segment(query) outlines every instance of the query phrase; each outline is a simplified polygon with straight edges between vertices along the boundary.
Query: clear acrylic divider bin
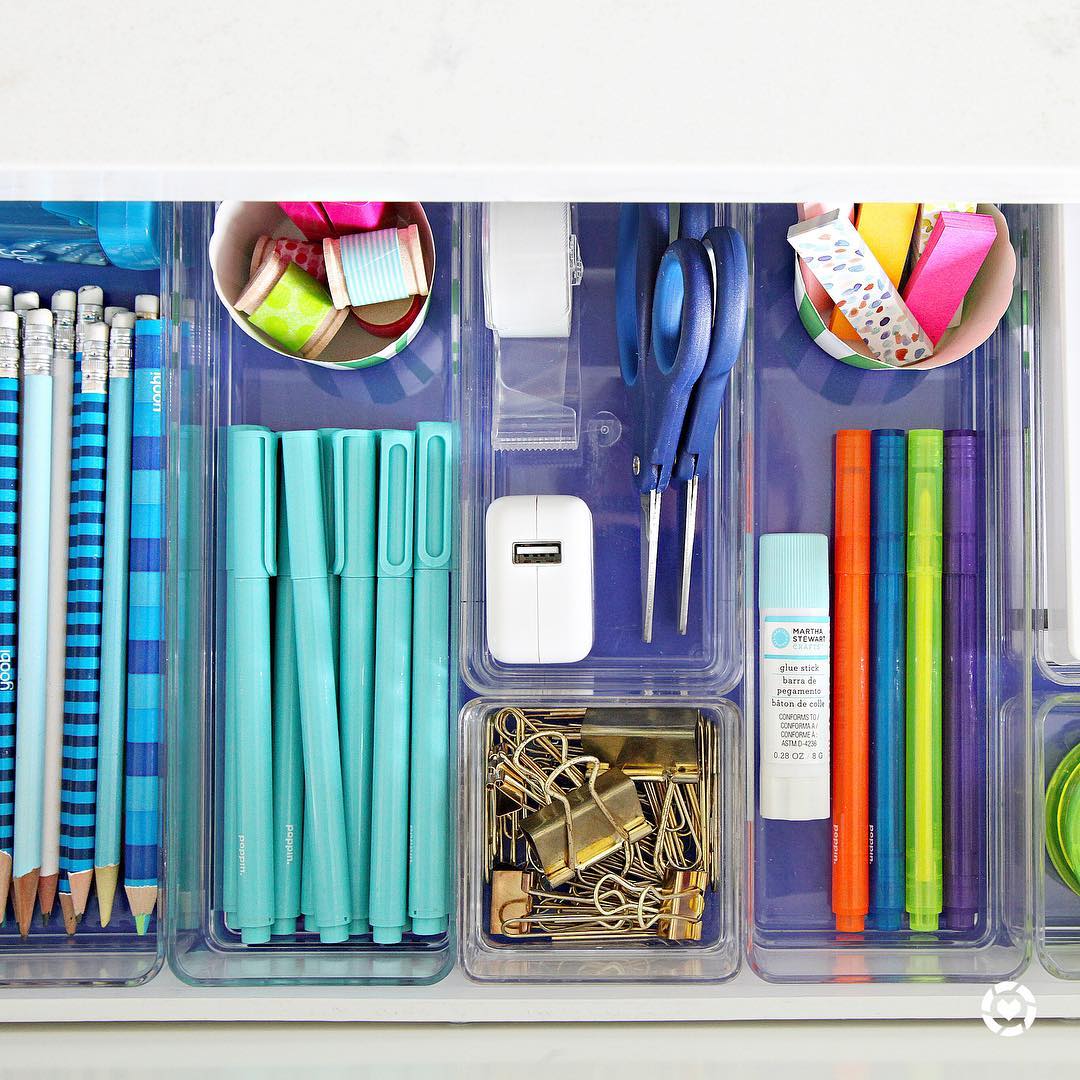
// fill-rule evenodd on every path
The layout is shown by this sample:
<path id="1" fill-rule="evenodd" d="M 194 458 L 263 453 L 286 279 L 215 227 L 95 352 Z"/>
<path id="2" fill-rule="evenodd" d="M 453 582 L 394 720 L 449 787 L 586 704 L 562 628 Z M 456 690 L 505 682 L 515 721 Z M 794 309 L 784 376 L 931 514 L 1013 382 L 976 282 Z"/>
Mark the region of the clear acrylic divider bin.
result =
<path id="1" fill-rule="evenodd" d="M 215 213 L 213 204 L 184 204 L 180 242 L 180 295 L 183 317 L 172 377 L 171 525 L 177 535 L 175 572 L 170 575 L 172 605 L 171 642 L 176 663 L 170 685 L 170 798 L 168 822 L 168 960 L 179 977 L 192 984 L 382 984 L 434 982 L 446 974 L 453 962 L 452 933 L 430 939 L 407 934 L 399 946 L 373 945 L 370 936 L 352 938 L 340 945 L 322 945 L 314 933 L 274 939 L 268 945 L 246 946 L 225 925 L 220 907 L 225 647 L 224 513 L 228 479 L 224 469 L 225 429 L 232 424 L 262 424 L 276 431 L 330 427 L 413 429 L 418 421 L 452 419 L 457 369 L 458 213 L 449 203 L 427 206 L 437 253 L 437 267 L 427 320 L 412 344 L 392 359 L 368 369 L 334 371 L 282 356 L 262 346 L 236 326 L 215 294 L 206 255 Z M 451 693 L 450 723 L 455 723 L 457 696 Z M 451 664 L 457 667 L 452 639 Z"/>
<path id="2" fill-rule="evenodd" d="M 464 680 L 478 693 L 600 693 L 614 695 L 673 692 L 715 695 L 728 693 L 741 678 L 742 653 L 741 584 L 742 451 L 744 366 L 739 362 L 732 374 L 721 416 L 715 462 L 700 488 L 687 635 L 678 634 L 677 615 L 682 527 L 681 486 L 673 483 L 662 502 L 653 642 L 642 641 L 639 532 L 640 502 L 631 471 L 630 396 L 621 379 L 615 327 L 614 270 L 619 208 L 614 204 L 580 204 L 573 209 L 584 278 L 573 290 L 574 310 L 569 348 L 580 356 L 580 435 L 577 450 L 493 450 L 492 445 L 493 394 L 496 383 L 494 339 L 484 320 L 481 207 L 469 206 L 464 210 L 462 308 L 462 660 Z M 557 494 L 579 496 L 593 513 L 595 630 L 592 652 L 579 663 L 544 665 L 506 664 L 492 656 L 485 625 L 485 514 L 492 501 L 505 495 Z"/>
<path id="3" fill-rule="evenodd" d="M 810 339 L 799 318 L 793 296 L 794 257 L 785 235 L 797 216 L 792 205 L 757 205 L 738 212 L 753 253 L 752 371 L 752 527 L 747 535 L 748 565 L 756 566 L 758 538 L 766 532 L 819 532 L 833 535 L 834 435 L 839 429 L 973 428 L 982 435 L 985 502 L 985 574 L 981 728 L 986 779 L 978 798 L 982 811 L 984 884 L 973 929 L 967 931 L 838 933 L 831 908 L 831 821 L 765 820 L 758 810 L 757 625 L 756 583 L 748 572 L 746 598 L 747 686 L 752 809 L 749 964 L 763 979 L 777 982 L 992 981 L 1010 976 L 1026 965 L 1031 937 L 1029 812 L 1031 655 L 1027 561 L 1027 360 L 1034 339 L 1030 314 L 1036 268 L 1037 214 L 1033 207 L 1005 208 L 1018 263 L 1014 302 L 992 337 L 969 357 L 929 372 L 859 370 L 829 357 Z"/>
<path id="4" fill-rule="evenodd" d="M 147 933 L 139 937 L 125 899 L 121 873 L 109 927 L 101 928 L 96 896 L 92 889 L 87 911 L 73 937 L 66 934 L 58 902 L 46 926 L 37 910 L 27 939 L 22 941 L 10 907 L 0 926 L 0 986 L 98 985 L 103 986 L 133 986 L 143 983 L 158 971 L 164 959 L 164 939 L 159 923 L 164 887 L 159 894 L 158 913 L 151 919 Z M 162 270 L 126 270 L 110 265 L 96 265 L 73 261 L 35 261 L 57 258 L 57 254 L 31 253 L 24 258 L 0 258 L 0 284 L 10 285 L 14 291 L 35 290 L 43 307 L 48 307 L 53 292 L 59 289 L 77 290 L 84 285 L 100 285 L 106 304 L 133 310 L 137 293 L 158 294 L 167 334 L 170 314 L 169 270 L 173 237 L 172 204 L 160 204 Z M 73 253 L 60 251 L 60 258 Z"/>
<path id="5" fill-rule="evenodd" d="M 1055 793 L 1054 802 L 1060 809 L 1063 792 L 1060 784 L 1052 784 L 1057 768 L 1062 765 L 1061 779 L 1066 779 L 1071 770 L 1068 764 L 1062 764 L 1072 751 L 1071 762 L 1080 757 L 1080 694 L 1057 694 L 1040 698 L 1035 717 L 1035 758 L 1033 811 L 1035 868 L 1035 945 L 1040 961 L 1054 975 L 1063 979 L 1080 979 L 1080 895 L 1065 883 L 1064 873 L 1073 869 L 1068 859 L 1063 867 L 1056 865 L 1048 850 L 1047 837 L 1054 824 L 1047 819 L 1047 798 L 1053 788 Z"/>
<path id="6" fill-rule="evenodd" d="M 465 973 L 477 981 L 536 982 L 720 982 L 737 974 L 742 959 L 742 888 L 744 857 L 744 804 L 742 720 L 738 707 L 728 700 L 690 696 L 624 696 L 619 697 L 479 698 L 469 702 L 461 712 L 459 758 L 463 780 L 459 807 L 460 957 Z M 487 757 L 492 721 L 507 707 L 577 711 L 594 707 L 632 710 L 641 707 L 697 709 L 702 722 L 699 750 L 705 765 L 700 796 L 713 820 L 703 831 L 708 836 L 706 884 L 699 941 L 619 940 L 619 934 L 600 944 L 538 934 L 530 938 L 492 934 L 492 869 L 506 868 L 492 858 L 488 832 L 488 799 L 493 799 Z M 542 890 L 547 884 L 537 875 L 535 887 Z M 707 738 L 709 750 L 701 748 Z"/>

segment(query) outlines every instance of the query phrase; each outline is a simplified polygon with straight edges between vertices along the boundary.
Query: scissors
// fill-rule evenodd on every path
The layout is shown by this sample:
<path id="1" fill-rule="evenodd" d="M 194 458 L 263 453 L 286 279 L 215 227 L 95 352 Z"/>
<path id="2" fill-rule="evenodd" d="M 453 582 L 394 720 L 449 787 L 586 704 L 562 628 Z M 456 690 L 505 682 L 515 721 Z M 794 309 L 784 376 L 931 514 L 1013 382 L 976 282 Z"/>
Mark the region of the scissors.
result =
<path id="1" fill-rule="evenodd" d="M 652 641 L 661 498 L 673 479 L 686 485 L 678 623 L 680 634 L 687 633 L 691 571 L 700 478 L 707 474 L 727 383 L 742 344 L 748 301 L 748 276 L 745 246 L 738 231 L 727 226 L 713 226 L 714 208 L 707 204 L 686 204 L 679 209 L 677 238 L 671 241 L 671 213 L 666 205 L 626 204 L 621 208 L 616 263 L 616 321 L 622 379 L 630 391 L 633 416 L 633 479 L 641 500 L 641 589 L 643 641 Z"/>

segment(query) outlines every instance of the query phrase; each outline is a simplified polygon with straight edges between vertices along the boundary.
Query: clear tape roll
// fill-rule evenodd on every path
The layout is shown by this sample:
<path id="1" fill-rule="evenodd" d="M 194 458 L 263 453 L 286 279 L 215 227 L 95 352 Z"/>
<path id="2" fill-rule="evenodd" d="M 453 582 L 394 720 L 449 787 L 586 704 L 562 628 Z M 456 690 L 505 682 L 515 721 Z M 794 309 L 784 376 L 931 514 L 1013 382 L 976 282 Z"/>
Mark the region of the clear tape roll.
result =
<path id="1" fill-rule="evenodd" d="M 490 203 L 485 206 L 483 233 L 483 271 L 486 324 L 503 338 L 567 338 L 571 335 L 572 287 L 580 281 L 581 269 L 576 240 L 572 233 L 570 206 L 565 203 Z"/>

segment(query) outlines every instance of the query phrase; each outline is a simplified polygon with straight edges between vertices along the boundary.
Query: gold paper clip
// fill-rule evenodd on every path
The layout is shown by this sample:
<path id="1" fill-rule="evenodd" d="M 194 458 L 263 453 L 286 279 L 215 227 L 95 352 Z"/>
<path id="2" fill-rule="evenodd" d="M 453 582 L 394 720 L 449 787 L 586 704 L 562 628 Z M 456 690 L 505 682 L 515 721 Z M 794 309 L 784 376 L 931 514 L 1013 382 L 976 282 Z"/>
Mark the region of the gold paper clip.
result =
<path id="1" fill-rule="evenodd" d="M 604 858 L 624 844 L 634 843 L 648 835 L 653 827 L 644 815 L 634 782 L 620 769 L 614 767 L 598 774 L 596 758 L 575 758 L 565 763 L 549 775 L 545 790 L 550 802 L 524 819 L 522 828 L 532 845 L 547 881 L 554 889 L 572 879 L 577 871 Z M 565 793 L 553 785 L 560 772 L 585 762 L 594 764 L 586 782 Z"/>
<path id="2" fill-rule="evenodd" d="M 580 728 L 582 748 L 585 752 L 618 767 L 628 776 L 636 780 L 661 781 L 667 779 L 682 783 L 697 783 L 700 777 L 699 758 L 697 742 L 698 710 L 686 708 L 588 708 Z"/>
<path id="3" fill-rule="evenodd" d="M 669 875 L 665 883 L 665 913 L 659 922 L 659 936 L 672 941 L 699 941 L 702 936 L 702 920 L 704 913 L 704 894 L 708 876 L 701 870 L 687 871 L 676 871 Z"/>

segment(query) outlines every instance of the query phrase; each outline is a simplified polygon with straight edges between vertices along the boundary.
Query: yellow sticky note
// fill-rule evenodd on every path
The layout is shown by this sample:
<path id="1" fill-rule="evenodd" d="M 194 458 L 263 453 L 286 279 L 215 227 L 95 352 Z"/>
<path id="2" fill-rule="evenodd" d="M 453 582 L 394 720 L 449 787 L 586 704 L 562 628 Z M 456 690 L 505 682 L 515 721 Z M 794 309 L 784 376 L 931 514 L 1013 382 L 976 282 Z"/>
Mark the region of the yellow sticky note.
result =
<path id="1" fill-rule="evenodd" d="M 893 285 L 898 287 L 905 267 L 920 204 L 916 203 L 861 203 L 858 209 L 855 225 L 860 237 L 877 260 Z M 860 339 L 851 324 L 838 310 L 834 310 L 830 325 L 831 331 L 844 340 L 854 341 Z"/>

